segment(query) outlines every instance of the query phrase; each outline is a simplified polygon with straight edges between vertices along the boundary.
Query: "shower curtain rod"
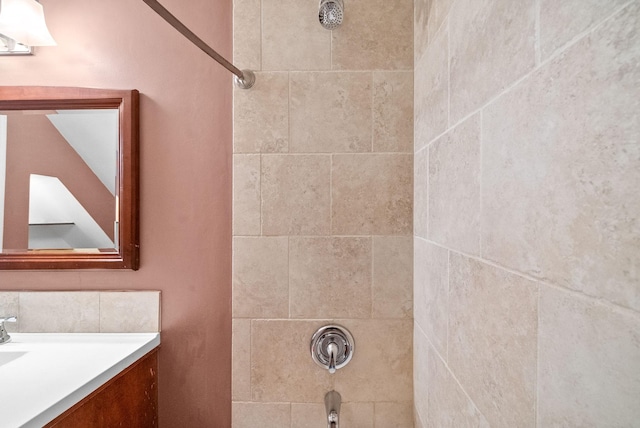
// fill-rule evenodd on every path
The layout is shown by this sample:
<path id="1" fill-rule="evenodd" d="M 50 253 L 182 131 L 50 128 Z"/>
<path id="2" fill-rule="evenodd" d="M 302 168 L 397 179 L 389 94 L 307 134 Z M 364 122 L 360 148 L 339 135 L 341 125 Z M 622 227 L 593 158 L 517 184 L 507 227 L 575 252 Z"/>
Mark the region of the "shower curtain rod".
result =
<path id="1" fill-rule="evenodd" d="M 142 0 L 149 6 L 159 15 L 189 40 L 216 61 L 235 75 L 234 82 L 239 88 L 248 89 L 254 85 L 255 81 L 255 75 L 252 71 L 239 69 L 219 54 L 189 29 L 156 0 Z"/>

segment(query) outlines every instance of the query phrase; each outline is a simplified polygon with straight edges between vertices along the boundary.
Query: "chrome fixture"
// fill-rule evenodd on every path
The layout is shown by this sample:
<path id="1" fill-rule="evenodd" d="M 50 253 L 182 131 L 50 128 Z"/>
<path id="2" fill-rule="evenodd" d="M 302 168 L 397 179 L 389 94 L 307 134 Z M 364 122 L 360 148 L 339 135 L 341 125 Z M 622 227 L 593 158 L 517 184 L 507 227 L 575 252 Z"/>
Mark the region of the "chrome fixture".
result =
<path id="1" fill-rule="evenodd" d="M 32 46 L 53 46 L 57 44 L 50 34 L 45 21 L 43 6 L 35 0 L 0 0 L 0 55 L 27 55 L 32 54 Z"/>
<path id="2" fill-rule="evenodd" d="M 327 428 L 339 428 L 339 416 L 341 404 L 341 396 L 338 392 L 333 390 L 329 392 L 325 395 L 325 405 L 327 416 Z"/>
<path id="3" fill-rule="evenodd" d="M 355 343 L 351 333 L 343 327 L 338 325 L 327 325 L 316 331 L 312 337 L 310 346 L 312 359 L 320 366 L 327 369 L 333 374 L 336 370 L 345 366 L 351 359 L 353 355 Z"/>
<path id="4" fill-rule="evenodd" d="M 0 344 L 2 344 L 10 342 L 11 338 L 7 331 L 6 330 L 4 323 L 7 322 L 14 322 L 18 321 L 16 316 L 9 316 L 7 317 L 0 317 Z"/>
<path id="5" fill-rule="evenodd" d="M 185 37 L 208 55 L 215 60 L 229 71 L 235 75 L 234 82 L 236 86 L 242 89 L 250 89 L 254 84 L 256 79 L 254 73 L 249 70 L 241 70 L 219 54 L 201 39 L 180 21 L 156 0 L 142 0 L 168 23 L 171 25 Z"/>
<path id="6" fill-rule="evenodd" d="M 333 30 L 337 28 L 342 24 L 344 16 L 344 5 L 343 0 L 320 0 L 319 9 L 319 21 L 323 28 L 330 30 Z"/>

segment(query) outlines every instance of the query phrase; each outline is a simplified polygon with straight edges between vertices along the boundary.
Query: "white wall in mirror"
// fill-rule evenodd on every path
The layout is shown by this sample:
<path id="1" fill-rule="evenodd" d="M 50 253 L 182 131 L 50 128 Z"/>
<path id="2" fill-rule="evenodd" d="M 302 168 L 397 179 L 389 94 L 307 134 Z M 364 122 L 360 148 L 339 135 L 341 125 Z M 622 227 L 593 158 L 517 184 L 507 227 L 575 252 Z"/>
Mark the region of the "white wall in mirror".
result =
<path id="1" fill-rule="evenodd" d="M 56 114 L 47 114 L 48 118 L 66 140 L 114 196 L 115 196 L 118 137 L 118 109 L 98 109 L 84 110 L 58 110 Z"/>
<path id="2" fill-rule="evenodd" d="M 30 249 L 114 248 L 114 243 L 87 211 L 58 178 L 35 174 L 31 174 L 29 190 L 29 233 L 28 244 Z"/>

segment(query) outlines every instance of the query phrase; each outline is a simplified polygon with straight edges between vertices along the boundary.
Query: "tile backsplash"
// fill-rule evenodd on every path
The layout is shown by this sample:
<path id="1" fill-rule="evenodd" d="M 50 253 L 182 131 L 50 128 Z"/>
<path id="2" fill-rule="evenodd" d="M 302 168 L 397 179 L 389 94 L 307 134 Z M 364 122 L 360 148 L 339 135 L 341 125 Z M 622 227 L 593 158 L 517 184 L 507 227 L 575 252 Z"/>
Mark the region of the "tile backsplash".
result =
<path id="1" fill-rule="evenodd" d="M 129 332 L 160 332 L 160 291 L 154 291 L 2 291 L 0 295 L 0 316 L 16 315 L 19 320 L 15 323 L 6 323 L 8 332 L 58 332 L 62 333 Z"/>

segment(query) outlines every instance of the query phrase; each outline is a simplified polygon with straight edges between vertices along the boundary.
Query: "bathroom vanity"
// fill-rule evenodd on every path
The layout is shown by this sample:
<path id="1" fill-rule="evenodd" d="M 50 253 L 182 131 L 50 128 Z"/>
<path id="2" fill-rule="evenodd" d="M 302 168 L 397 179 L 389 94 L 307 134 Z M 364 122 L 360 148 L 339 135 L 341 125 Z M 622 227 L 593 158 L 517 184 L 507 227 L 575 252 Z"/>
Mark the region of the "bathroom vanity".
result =
<path id="1" fill-rule="evenodd" d="M 11 342 L 0 346 L 0 411 L 2 415 L 2 426 L 6 428 L 54 427 L 58 428 L 83 427 L 157 427 L 157 349 L 160 343 L 160 333 L 13 333 Z"/>

